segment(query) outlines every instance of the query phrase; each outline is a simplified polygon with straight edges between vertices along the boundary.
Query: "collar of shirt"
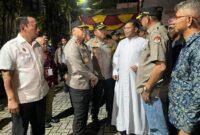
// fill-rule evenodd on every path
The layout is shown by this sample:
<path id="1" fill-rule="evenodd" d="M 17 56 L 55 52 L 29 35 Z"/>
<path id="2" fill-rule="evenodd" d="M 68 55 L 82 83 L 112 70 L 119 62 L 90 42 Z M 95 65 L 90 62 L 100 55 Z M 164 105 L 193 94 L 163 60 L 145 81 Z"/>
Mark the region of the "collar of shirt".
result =
<path id="1" fill-rule="evenodd" d="M 41 46 L 38 44 L 40 43 L 38 43 L 35 41 L 32 42 L 32 44 L 29 44 L 26 40 L 26 38 L 25 40 L 19 32 L 16 38 L 18 43 L 21 44 L 25 44 L 23 43 L 28 44 L 33 47 Z"/>
<path id="2" fill-rule="evenodd" d="M 16 38 L 18 43 L 20 44 L 27 43 L 27 41 L 23 38 L 21 34 L 20 33 L 16 36 L 18 37 Z"/>
<path id="3" fill-rule="evenodd" d="M 129 41 L 133 41 L 132 40 L 137 38 L 139 36 L 135 35 L 137 36 L 134 36 L 130 38 L 125 38 Z"/>
<path id="4" fill-rule="evenodd" d="M 95 37 L 96 42 L 97 40 L 98 46 L 106 44 L 104 43 L 106 42 L 99 40 L 99 39 Z"/>
<path id="5" fill-rule="evenodd" d="M 148 31 L 146 32 L 151 33 L 154 29 L 158 28 L 159 25 L 160 27 L 161 23 L 159 22 L 155 24 L 146 30 Z"/>
<path id="6" fill-rule="evenodd" d="M 197 38 L 200 38 L 200 31 L 193 34 L 193 35 L 186 39 L 186 46 L 188 46 L 192 44 Z"/>

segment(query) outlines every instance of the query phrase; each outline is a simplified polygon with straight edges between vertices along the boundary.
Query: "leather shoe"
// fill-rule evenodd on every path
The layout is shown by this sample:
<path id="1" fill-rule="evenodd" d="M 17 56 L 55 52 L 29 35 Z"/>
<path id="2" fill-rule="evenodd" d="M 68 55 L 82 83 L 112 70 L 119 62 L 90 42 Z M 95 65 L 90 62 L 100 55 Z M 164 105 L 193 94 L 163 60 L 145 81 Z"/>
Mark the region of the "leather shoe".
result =
<path id="1" fill-rule="evenodd" d="M 45 128 L 49 128 L 53 126 L 49 123 L 47 122 L 46 122 L 45 123 Z"/>
<path id="2" fill-rule="evenodd" d="M 4 109 L 4 107 L 1 103 L 0 105 L 0 111 L 3 111 Z"/>
<path id="3" fill-rule="evenodd" d="M 61 122 L 60 121 L 60 120 L 55 118 L 51 118 L 50 122 L 55 123 Z"/>

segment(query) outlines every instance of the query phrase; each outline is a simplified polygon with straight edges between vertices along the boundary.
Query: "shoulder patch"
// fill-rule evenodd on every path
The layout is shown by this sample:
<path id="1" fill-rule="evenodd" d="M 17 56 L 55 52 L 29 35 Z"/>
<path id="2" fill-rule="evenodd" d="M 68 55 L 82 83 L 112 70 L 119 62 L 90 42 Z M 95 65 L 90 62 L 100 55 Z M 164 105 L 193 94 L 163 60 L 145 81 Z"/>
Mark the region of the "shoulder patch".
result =
<path id="1" fill-rule="evenodd" d="M 160 36 L 156 36 L 156 38 L 155 36 L 153 40 L 154 42 L 155 43 L 160 43 L 161 41 L 161 37 Z"/>

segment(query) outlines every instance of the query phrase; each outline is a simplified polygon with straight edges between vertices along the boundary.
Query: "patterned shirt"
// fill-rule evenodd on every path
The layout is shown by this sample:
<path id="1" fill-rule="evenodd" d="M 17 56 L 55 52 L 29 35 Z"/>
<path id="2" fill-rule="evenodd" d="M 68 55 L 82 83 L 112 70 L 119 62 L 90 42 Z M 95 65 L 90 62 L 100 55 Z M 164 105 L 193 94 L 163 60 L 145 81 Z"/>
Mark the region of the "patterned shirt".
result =
<path id="1" fill-rule="evenodd" d="M 170 102 L 169 109 L 169 117 L 170 121 L 175 127 L 184 131 L 188 133 L 191 133 L 192 129 L 196 123 L 200 121 L 200 32 L 197 32 L 186 40 L 186 44 L 182 49 L 179 56 L 176 64 L 174 69 L 172 73 L 172 78 L 169 87 L 170 91 L 169 92 L 169 98 Z"/>
<path id="2" fill-rule="evenodd" d="M 52 55 L 48 51 L 44 51 L 44 75 L 45 79 L 47 82 L 49 87 L 52 87 L 57 84 L 58 84 L 57 75 L 57 68 Z M 54 85 L 52 85 L 53 82 Z"/>

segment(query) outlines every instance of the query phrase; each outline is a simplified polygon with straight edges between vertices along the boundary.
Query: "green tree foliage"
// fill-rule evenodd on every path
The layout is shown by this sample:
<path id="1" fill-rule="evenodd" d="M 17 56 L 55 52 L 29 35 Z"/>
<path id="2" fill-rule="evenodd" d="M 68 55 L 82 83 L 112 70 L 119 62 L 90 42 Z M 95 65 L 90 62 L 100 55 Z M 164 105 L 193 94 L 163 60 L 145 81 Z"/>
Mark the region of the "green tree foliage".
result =
<path id="1" fill-rule="evenodd" d="M 16 35 L 16 30 L 15 21 L 16 17 L 17 17 L 21 14 L 22 4 L 22 0 L 2 0 L 4 1 L 0 1 L 0 17 L 1 21 L 0 26 L 0 43 L 2 47 L 2 44 L 11 38 Z"/>
<path id="2" fill-rule="evenodd" d="M 78 19 L 78 15 L 87 14 L 87 13 L 91 14 L 95 12 L 92 12 L 103 8 L 105 9 L 114 8 L 116 7 L 117 0 L 87 0 L 81 4 L 77 5 L 79 1 L 80 0 L 1 0 L 0 3 L 0 44 L 1 46 L 7 41 L 16 36 L 16 32 L 15 19 L 20 16 L 30 15 L 36 17 L 39 26 L 41 30 L 41 33 L 47 33 L 47 34 L 51 40 L 53 45 L 56 45 L 62 36 L 69 37 L 70 33 L 71 23 L 77 19 Z"/>

